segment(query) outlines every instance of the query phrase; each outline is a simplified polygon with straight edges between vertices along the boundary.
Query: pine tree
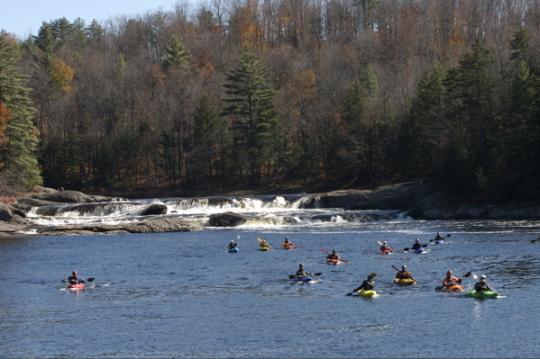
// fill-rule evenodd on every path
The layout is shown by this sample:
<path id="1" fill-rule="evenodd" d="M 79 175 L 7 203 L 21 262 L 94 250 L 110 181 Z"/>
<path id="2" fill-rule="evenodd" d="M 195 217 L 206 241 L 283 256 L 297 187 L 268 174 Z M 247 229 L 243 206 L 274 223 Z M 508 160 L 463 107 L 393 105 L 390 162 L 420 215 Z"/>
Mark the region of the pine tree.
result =
<path id="1" fill-rule="evenodd" d="M 348 131 L 348 135 L 342 144 L 345 148 L 345 151 L 339 151 L 337 156 L 338 166 L 337 170 L 347 177 L 354 177 L 357 181 L 366 182 L 370 180 L 372 167 L 374 145 L 372 137 L 374 124 L 372 120 L 372 109 L 379 90 L 378 79 L 372 65 L 367 65 L 359 75 L 357 80 L 352 83 L 345 99 L 343 107 L 343 118 L 347 124 Z"/>
<path id="2" fill-rule="evenodd" d="M 479 42 L 473 46 L 473 51 L 462 58 L 458 67 L 450 71 L 445 82 L 448 93 L 448 98 L 446 110 L 446 125 L 450 128 L 447 157 L 449 161 L 445 168 L 444 176 L 453 187 L 453 190 L 463 193 L 476 193 L 488 187 L 489 181 L 496 176 L 491 172 L 500 157 L 495 151 L 495 139 L 497 135 L 498 126 L 496 121 L 494 103 L 493 99 L 495 82 L 491 67 L 494 61 L 492 51 Z"/>
<path id="3" fill-rule="evenodd" d="M 440 168 L 440 156 L 445 144 L 444 105 L 446 91 L 444 86 L 444 82 L 447 72 L 442 66 L 436 66 L 433 70 L 426 74 L 420 83 L 409 114 L 403 125 L 404 147 L 403 153 L 405 158 L 403 171 L 408 176 L 414 178 L 425 177 L 429 177 L 439 172 Z"/>
<path id="4" fill-rule="evenodd" d="M 244 51 L 241 55 L 239 64 L 226 75 L 225 89 L 227 106 L 222 114 L 231 117 L 231 126 L 233 137 L 233 145 L 235 149 L 235 154 L 239 157 L 237 163 L 247 162 L 249 166 L 249 172 L 251 180 L 258 181 L 261 170 L 261 166 L 271 159 L 271 155 L 274 130 L 276 123 L 273 104 L 274 89 L 270 86 L 263 61 L 259 60 L 254 54 Z"/>
<path id="5" fill-rule="evenodd" d="M 5 132 L 8 142 L 0 154 L 0 162 L 4 163 L 2 174 L 10 184 L 28 188 L 41 183 L 41 177 L 35 153 L 38 142 L 38 134 L 33 122 L 35 109 L 30 98 L 30 91 L 25 85 L 25 78 L 20 74 L 17 64 L 18 57 L 16 48 L 6 36 L 0 36 L 0 102 L 6 106 L 10 113 L 10 120 L 7 124 Z"/>
<path id="6" fill-rule="evenodd" d="M 165 54 L 162 61 L 162 65 L 166 68 L 176 68 L 182 70 L 187 70 L 190 65 L 190 55 L 185 48 L 183 43 L 179 37 L 174 37 L 165 48 Z"/>
<path id="7" fill-rule="evenodd" d="M 198 103 L 193 116 L 193 139 L 192 168 L 196 177 L 212 177 L 213 173 L 216 169 L 215 163 L 219 156 L 218 140 L 223 128 L 220 123 L 218 113 L 209 95 L 203 94 L 199 99 Z"/>

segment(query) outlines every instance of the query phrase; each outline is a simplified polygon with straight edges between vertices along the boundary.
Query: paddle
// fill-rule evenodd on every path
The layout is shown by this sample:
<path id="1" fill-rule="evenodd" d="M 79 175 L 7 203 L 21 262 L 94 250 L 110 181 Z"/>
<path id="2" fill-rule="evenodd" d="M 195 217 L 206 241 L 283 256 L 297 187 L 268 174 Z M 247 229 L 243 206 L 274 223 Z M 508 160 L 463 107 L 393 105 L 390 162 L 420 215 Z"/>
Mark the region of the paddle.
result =
<path id="1" fill-rule="evenodd" d="M 323 248 L 321 248 L 320 251 L 328 255 L 332 253 L 330 251 Z M 344 263 L 348 263 L 349 261 L 349 260 L 341 258 L 339 258 L 339 262 L 340 261 Z"/>
<path id="2" fill-rule="evenodd" d="M 306 271 L 306 276 L 321 276 L 322 274 L 322 272 L 312 273 L 314 274 L 307 272 Z M 298 277 L 296 274 L 292 275 L 293 274 L 289 275 L 289 279 L 294 279 Z"/>
<path id="3" fill-rule="evenodd" d="M 536 239 L 530 240 L 531 244 L 532 243 L 540 242 L 540 237 L 539 237 Z"/>
<path id="4" fill-rule="evenodd" d="M 443 236 L 443 238 L 448 238 L 452 236 L 451 234 L 446 234 L 448 235 Z M 429 242 L 436 242 L 436 240 L 434 239 L 430 239 Z"/>

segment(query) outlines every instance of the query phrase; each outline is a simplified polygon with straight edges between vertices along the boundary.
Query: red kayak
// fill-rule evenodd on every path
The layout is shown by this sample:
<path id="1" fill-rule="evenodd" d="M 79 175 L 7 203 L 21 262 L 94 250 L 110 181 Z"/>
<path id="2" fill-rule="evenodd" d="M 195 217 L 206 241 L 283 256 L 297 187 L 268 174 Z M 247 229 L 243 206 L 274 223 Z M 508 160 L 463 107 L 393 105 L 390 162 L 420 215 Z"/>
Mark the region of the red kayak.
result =
<path id="1" fill-rule="evenodd" d="M 327 264 L 334 265 L 338 265 L 344 263 L 342 260 L 338 259 L 327 259 Z"/>
<path id="2" fill-rule="evenodd" d="M 77 283 L 75 284 L 68 284 L 68 287 L 67 285 L 68 290 L 74 290 L 72 291 L 80 290 L 84 290 L 85 288 L 85 283 Z"/>
<path id="3" fill-rule="evenodd" d="M 385 249 L 380 250 L 380 254 L 385 255 L 387 255 L 393 253 L 391 249 L 387 248 Z"/>

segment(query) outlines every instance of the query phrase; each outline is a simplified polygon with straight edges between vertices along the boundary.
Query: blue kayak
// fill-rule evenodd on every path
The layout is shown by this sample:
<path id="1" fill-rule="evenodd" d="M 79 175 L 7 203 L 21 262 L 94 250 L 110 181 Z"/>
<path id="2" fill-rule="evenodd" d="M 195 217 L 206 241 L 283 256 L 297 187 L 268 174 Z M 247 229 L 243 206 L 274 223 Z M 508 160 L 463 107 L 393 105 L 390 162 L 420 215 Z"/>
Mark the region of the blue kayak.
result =
<path id="1" fill-rule="evenodd" d="M 419 254 L 424 254 L 429 252 L 429 250 L 423 249 L 418 249 L 414 251 L 414 253 Z"/>
<path id="2" fill-rule="evenodd" d="M 237 253 L 239 252 L 239 248 L 237 247 L 233 247 L 235 248 L 228 249 L 227 252 L 230 253 Z"/>

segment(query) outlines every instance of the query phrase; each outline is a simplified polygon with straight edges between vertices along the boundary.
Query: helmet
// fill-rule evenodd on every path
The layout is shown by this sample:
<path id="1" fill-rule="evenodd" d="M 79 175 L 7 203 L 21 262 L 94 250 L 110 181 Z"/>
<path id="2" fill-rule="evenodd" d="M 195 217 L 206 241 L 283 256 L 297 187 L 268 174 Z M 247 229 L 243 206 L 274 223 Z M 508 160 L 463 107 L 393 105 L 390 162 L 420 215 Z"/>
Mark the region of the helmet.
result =
<path id="1" fill-rule="evenodd" d="M 299 268 L 303 267 L 303 264 L 301 262 L 299 265 Z"/>
<path id="2" fill-rule="evenodd" d="M 377 275 L 377 273 L 373 272 L 369 274 L 367 278 L 370 280 L 371 279 L 375 278 Z"/>
<path id="3" fill-rule="evenodd" d="M 453 273 L 452 270 L 449 269 L 446 274 L 447 274 L 448 277 L 452 276 Z"/>
<path id="4" fill-rule="evenodd" d="M 332 250 L 332 254 L 335 254 L 337 252 L 334 250 Z"/>
<path id="5" fill-rule="evenodd" d="M 487 280 L 486 274 L 485 276 L 484 274 L 480 276 L 480 280 L 484 280 L 483 281 Z"/>
<path id="6" fill-rule="evenodd" d="M 385 245 L 389 243 L 387 241 L 383 241 L 384 246 Z"/>
<path id="7" fill-rule="evenodd" d="M 402 265 L 401 269 L 402 271 L 406 271 L 407 270 L 407 266 L 406 265 Z"/>
<path id="8" fill-rule="evenodd" d="M 420 242 L 419 238 L 416 238 L 415 241 L 416 243 L 420 243 Z"/>
<path id="9" fill-rule="evenodd" d="M 77 272 L 75 271 L 73 271 L 72 274 L 72 276 L 77 276 Z"/>

